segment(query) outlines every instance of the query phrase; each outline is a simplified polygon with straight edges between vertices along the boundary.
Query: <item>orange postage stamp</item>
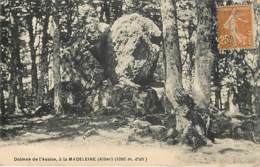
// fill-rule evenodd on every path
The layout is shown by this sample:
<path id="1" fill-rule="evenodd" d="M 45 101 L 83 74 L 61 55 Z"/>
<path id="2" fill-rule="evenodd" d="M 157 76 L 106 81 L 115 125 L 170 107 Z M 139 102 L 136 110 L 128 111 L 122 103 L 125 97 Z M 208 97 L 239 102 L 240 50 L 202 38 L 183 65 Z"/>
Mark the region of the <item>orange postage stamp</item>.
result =
<path id="1" fill-rule="evenodd" d="M 246 49 L 255 48 L 254 22 L 254 18 L 253 7 L 252 5 L 237 5 L 235 6 L 230 6 L 218 7 L 217 12 L 217 17 L 218 39 L 218 47 L 220 50 L 237 49 L 241 49 L 245 48 Z"/>

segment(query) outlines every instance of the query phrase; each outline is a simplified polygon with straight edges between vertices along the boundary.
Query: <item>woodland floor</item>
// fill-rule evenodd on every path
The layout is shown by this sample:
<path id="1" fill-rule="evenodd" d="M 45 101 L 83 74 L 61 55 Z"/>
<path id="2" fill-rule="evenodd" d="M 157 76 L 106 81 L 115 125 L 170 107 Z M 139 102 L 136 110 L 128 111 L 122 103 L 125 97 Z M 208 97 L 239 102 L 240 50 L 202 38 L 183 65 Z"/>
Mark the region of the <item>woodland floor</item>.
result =
<path id="1" fill-rule="evenodd" d="M 146 165 L 157 165 L 178 166 L 193 165 L 222 166 L 225 164 L 236 166 L 252 166 L 256 167 L 260 166 L 260 145 L 252 143 L 251 141 L 227 139 L 217 139 L 215 144 L 211 143 L 195 152 L 192 152 L 190 147 L 179 145 L 167 145 L 166 143 L 157 141 L 149 137 L 141 138 L 133 140 L 129 140 L 133 130 L 128 124 L 129 120 L 122 116 L 103 116 L 98 118 L 90 117 L 65 116 L 61 117 L 55 117 L 50 115 L 39 118 L 14 117 L 7 120 L 7 125 L 1 126 L 0 155 L 0 165 L 8 165 L 12 164 L 17 165 L 100 165 Z M 102 157 L 108 159 L 102 161 L 84 160 L 64 161 L 62 157 Z M 35 162 L 31 160 L 23 161 L 14 161 L 14 157 L 21 158 L 43 157 L 46 158 L 50 157 L 55 159 Z M 115 161 L 115 157 L 124 157 L 119 161 Z"/>

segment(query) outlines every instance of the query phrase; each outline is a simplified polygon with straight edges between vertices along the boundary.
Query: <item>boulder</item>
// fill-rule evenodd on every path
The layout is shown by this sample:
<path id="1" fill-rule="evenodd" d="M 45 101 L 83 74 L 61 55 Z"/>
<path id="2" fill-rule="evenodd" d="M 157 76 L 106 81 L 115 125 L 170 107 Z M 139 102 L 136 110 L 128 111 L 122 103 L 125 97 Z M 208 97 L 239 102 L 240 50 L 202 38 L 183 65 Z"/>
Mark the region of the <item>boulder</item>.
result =
<path id="1" fill-rule="evenodd" d="M 97 88 L 97 86 L 101 84 L 104 79 L 110 78 L 114 81 L 115 75 L 113 71 L 114 67 L 113 54 L 113 48 L 112 43 L 110 37 L 110 25 L 103 23 L 99 22 L 98 18 L 98 14 L 92 6 L 88 5 L 79 6 L 79 16 L 72 24 L 73 28 L 72 31 L 71 40 L 66 42 L 66 46 L 62 49 L 61 53 L 62 59 L 61 66 L 62 64 L 63 77 L 62 75 L 64 81 L 80 81 L 87 91 Z M 82 28 L 75 28 L 80 27 Z"/>
<path id="2" fill-rule="evenodd" d="M 146 115 L 144 119 L 153 125 L 162 125 L 163 124 L 163 120 L 165 116 L 164 114 L 159 114 L 161 115 L 157 114 L 150 114 Z"/>
<path id="3" fill-rule="evenodd" d="M 133 128 L 140 129 L 146 129 L 150 127 L 152 125 L 150 123 L 146 121 L 136 120 L 132 123 L 131 127 L 132 125 Z"/>
<path id="4" fill-rule="evenodd" d="M 132 135 L 136 136 L 145 137 L 152 137 L 154 139 L 159 140 L 163 140 L 167 138 L 167 132 L 168 132 L 166 127 L 159 125 L 152 125 L 148 122 L 146 121 L 136 120 L 130 124 L 130 127 L 134 129 L 134 131 Z"/>
<path id="5" fill-rule="evenodd" d="M 162 124 L 168 128 L 175 128 L 176 126 L 176 119 L 175 115 L 171 114 L 167 115 L 164 119 L 164 124 Z"/>
<path id="6" fill-rule="evenodd" d="M 141 85 L 144 85 L 152 80 L 153 74 L 155 70 L 159 54 L 160 49 L 158 39 L 160 39 L 161 33 L 160 29 L 149 19 L 142 16 L 138 14 L 132 14 L 130 15 L 126 15 L 118 19 L 113 25 L 111 29 L 111 36 L 114 47 L 115 57 L 116 63 L 115 71 L 118 78 L 124 77 L 132 81 Z"/>
<path id="7" fill-rule="evenodd" d="M 152 126 L 148 127 L 150 128 L 150 135 L 155 139 L 159 140 L 163 139 L 167 137 L 167 131 L 166 127 L 158 125 L 154 125 L 156 126 Z"/>
<path id="8" fill-rule="evenodd" d="M 88 99 L 88 103 L 91 104 L 94 111 L 103 112 L 103 114 L 108 114 L 118 113 L 126 115 L 143 116 L 148 114 L 163 113 L 163 106 L 159 99 L 155 90 L 151 89 L 143 89 L 139 86 L 128 80 L 128 83 L 124 82 L 124 83 L 121 82 L 113 86 L 109 80 L 106 80 L 98 89 L 94 91 Z"/>
<path id="9" fill-rule="evenodd" d="M 134 129 L 134 135 L 142 137 L 146 137 L 150 136 L 150 132 L 149 128 L 144 128 L 146 129 Z"/>
<path id="10" fill-rule="evenodd" d="M 34 111 L 33 116 L 40 117 L 42 117 L 50 114 L 54 114 L 54 112 L 52 104 L 46 103 L 47 104 L 43 104 L 35 109 L 35 113 Z"/>
<path id="11" fill-rule="evenodd" d="M 80 81 L 62 81 L 60 85 L 61 90 L 62 94 L 60 95 L 63 112 L 66 114 L 77 114 L 84 115 L 92 110 L 92 107 L 87 103 L 86 98 L 86 90 Z M 54 112 L 53 109 L 54 89 L 53 87 L 52 89 L 50 89 L 47 95 L 44 100 L 45 102 L 41 106 L 37 107 L 35 114 L 36 115 L 41 116 L 51 114 Z"/>
<path id="12" fill-rule="evenodd" d="M 96 129 L 92 129 L 88 130 L 88 131 L 84 133 L 83 138 L 84 140 L 88 137 L 92 136 L 97 135 L 99 134 Z"/>

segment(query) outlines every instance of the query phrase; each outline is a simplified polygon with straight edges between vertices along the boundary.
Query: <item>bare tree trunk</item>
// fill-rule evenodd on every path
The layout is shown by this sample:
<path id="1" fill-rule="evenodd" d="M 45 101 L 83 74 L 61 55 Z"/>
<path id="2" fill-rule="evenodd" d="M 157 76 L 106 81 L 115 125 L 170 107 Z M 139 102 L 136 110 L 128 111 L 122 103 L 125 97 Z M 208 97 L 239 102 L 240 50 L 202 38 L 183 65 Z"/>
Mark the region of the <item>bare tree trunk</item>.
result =
<path id="1" fill-rule="evenodd" d="M 111 17 L 110 8 L 111 0 L 104 0 L 104 9 L 106 20 L 106 21 L 109 25 L 111 21 Z"/>
<path id="2" fill-rule="evenodd" d="M 256 114 L 257 114 L 257 115 L 259 118 L 260 120 L 260 86 L 259 82 L 260 84 L 259 78 L 256 77 L 255 81 L 254 82 L 252 94 L 252 112 Z M 258 69 L 260 66 L 260 59 L 258 55 L 258 57 L 257 63 Z M 257 71 L 256 76 L 259 76 L 259 69 L 258 72 Z M 260 49 L 259 48 L 257 49 L 260 54 Z"/>
<path id="3" fill-rule="evenodd" d="M 48 42 L 48 32 L 49 18 L 49 14 L 47 10 L 47 6 L 46 4 L 45 9 L 46 14 L 43 22 L 42 39 L 42 45 L 41 58 L 39 66 L 40 70 L 40 76 L 38 86 L 38 96 L 37 101 L 38 105 L 41 104 L 43 104 L 43 100 L 46 92 L 45 90 L 48 90 L 48 79 L 47 81 L 48 73 L 48 50 L 47 46 Z"/>
<path id="4" fill-rule="evenodd" d="M 123 5 L 123 1 L 121 0 L 110 0 L 111 5 L 110 6 L 111 9 L 110 9 L 112 17 L 110 18 L 112 18 L 112 22 L 113 22 L 123 15 L 123 9 L 122 11 Z"/>
<path id="5" fill-rule="evenodd" d="M 56 114 L 61 114 L 62 112 L 61 95 L 61 84 L 60 65 L 60 31 L 59 18 L 59 14 L 58 10 L 59 6 L 59 0 L 55 0 L 55 9 L 54 24 L 54 28 L 53 47 L 53 69 L 54 93 L 54 107 Z"/>
<path id="6" fill-rule="evenodd" d="M 178 98 L 177 96 L 183 92 L 182 75 L 181 58 L 179 44 L 178 29 L 177 20 L 176 1 L 170 0 L 161 0 L 161 9 L 163 28 L 163 33 L 164 47 L 166 63 L 166 77 L 165 90 L 167 99 L 171 105 L 171 113 L 176 113 L 176 129 L 181 135 L 188 124 L 188 120 L 185 117 L 186 114 L 185 109 L 180 109 L 181 105 L 178 102 Z"/>
<path id="7" fill-rule="evenodd" d="M 260 69 L 259 71 L 260 63 L 260 38 L 259 40 L 260 34 L 260 20 L 259 22 L 260 16 L 260 8 L 258 4 L 257 5 L 257 0 L 255 0 L 255 13 L 256 31 L 256 48 L 257 46 L 255 53 L 257 65 L 256 68 L 256 72 L 254 75 L 254 81 L 252 99 L 252 106 L 253 114 L 254 112 L 257 116 L 257 120 L 256 123 L 255 132 L 257 137 L 258 143 L 260 140 L 260 101 L 260 87 L 259 83 L 260 83 L 259 79 Z"/>
<path id="8" fill-rule="evenodd" d="M 260 34 L 260 9 L 259 5 L 255 5 L 255 12 L 256 20 L 255 18 L 257 30 L 256 35 L 256 45 L 257 49 L 256 50 L 256 59 L 257 64 L 256 68 L 256 72 L 254 76 L 255 78 L 255 84 L 252 86 L 254 87 L 253 94 L 253 107 L 254 113 L 257 113 L 260 119 L 260 91 L 259 78 L 260 70 L 259 72 L 260 62 L 260 38 L 259 40 Z M 255 3 L 257 3 L 256 1 Z"/>
<path id="9" fill-rule="evenodd" d="M 195 103 L 201 108 L 208 109 L 210 102 L 210 95 L 211 75 L 213 64 L 214 59 L 213 54 L 211 51 L 212 33 L 211 34 L 212 27 L 213 15 L 212 8 L 215 6 L 214 1 L 210 0 L 196 0 L 197 8 L 197 17 L 198 21 L 197 30 L 197 40 L 196 44 L 195 65 L 195 74 L 193 91 L 193 95 Z"/>
<path id="10" fill-rule="evenodd" d="M 31 58 L 31 79 L 32 93 L 33 105 L 36 105 L 36 101 L 38 89 L 38 81 L 37 72 L 36 55 L 36 50 L 34 46 L 35 40 L 35 36 L 37 35 L 33 33 L 33 16 L 29 16 L 27 21 L 28 23 L 28 28 L 29 36 L 30 40 L 29 43 Z"/>
<path id="11" fill-rule="evenodd" d="M 23 83 L 23 66 L 21 61 L 20 50 L 20 45 L 18 45 L 17 55 L 16 59 L 17 57 L 17 75 L 16 73 L 17 77 L 17 92 L 16 97 L 17 95 L 17 100 L 18 108 L 21 109 L 22 113 L 23 112 L 25 111 L 23 110 L 25 106 L 24 96 Z"/>
<path id="12" fill-rule="evenodd" d="M 24 99 L 22 78 L 22 74 L 23 70 L 21 61 L 20 52 L 20 45 L 19 40 L 18 40 L 20 35 L 19 32 L 19 19 L 16 12 L 10 13 L 13 20 L 11 27 L 11 44 L 12 42 L 11 49 L 11 62 L 9 90 L 8 109 L 10 113 L 14 113 L 15 109 L 21 109 L 23 112 L 24 104 Z"/>
<path id="13" fill-rule="evenodd" d="M 3 59 L 2 52 L 2 46 L 1 48 L 2 44 L 1 46 L 2 42 L 2 23 L 0 19 L 0 107 L 1 119 L 5 114 L 5 108 L 4 95 L 3 90 L 4 92 L 3 81 L 4 83 L 3 75 L 2 62 L 3 64 L 2 59 Z M 0 16 L 2 16 L 3 10 L 2 4 L 0 2 Z"/>
<path id="14" fill-rule="evenodd" d="M 12 44 L 10 48 L 11 52 L 10 66 L 10 78 L 8 88 L 9 97 L 8 100 L 8 110 L 10 114 L 15 112 L 15 111 L 18 106 L 16 106 L 17 85 L 18 81 L 18 73 L 17 69 L 18 61 L 17 57 L 20 53 L 19 54 L 20 49 L 19 46 L 19 42 L 17 39 L 19 36 L 19 29 L 18 24 L 17 15 L 15 12 L 11 12 L 11 17 L 12 19 L 10 31 L 11 39 L 11 44 Z"/>
<path id="15" fill-rule="evenodd" d="M 215 89 L 214 94 L 215 92 L 215 102 L 214 104 L 216 108 L 221 109 L 222 109 L 221 91 L 221 80 L 219 74 L 219 70 L 218 65 L 219 61 L 215 59 L 213 74 L 213 84 Z"/>
<path id="16" fill-rule="evenodd" d="M 169 104 L 170 102 L 170 109 L 171 113 L 174 113 L 176 121 L 176 127 L 174 127 L 178 133 L 177 138 L 178 141 L 192 145 L 193 149 L 197 149 L 199 146 L 207 144 L 206 143 L 202 128 L 199 122 L 198 111 L 192 98 L 184 91 L 182 81 L 182 71 L 180 50 L 179 43 L 178 29 L 177 20 L 176 1 L 172 0 L 161 0 L 161 8 L 163 28 L 163 36 L 164 48 L 166 63 L 166 78 L 165 89 L 166 99 Z"/>

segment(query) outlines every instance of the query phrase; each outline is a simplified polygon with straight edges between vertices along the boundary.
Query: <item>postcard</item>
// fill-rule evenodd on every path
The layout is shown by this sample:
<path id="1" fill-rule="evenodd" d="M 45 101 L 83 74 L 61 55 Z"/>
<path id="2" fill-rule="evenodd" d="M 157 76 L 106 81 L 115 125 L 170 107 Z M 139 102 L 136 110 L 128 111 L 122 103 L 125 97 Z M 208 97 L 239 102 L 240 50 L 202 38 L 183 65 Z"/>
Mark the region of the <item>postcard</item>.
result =
<path id="1" fill-rule="evenodd" d="M 260 74 L 259 70 L 260 54 L 260 8 L 259 1 L 225 0 L 184 0 L 180 1 L 170 0 L 10 0 L 0 0 L 0 166 L 128 166 L 217 167 L 223 166 L 240 167 L 260 167 Z"/>

